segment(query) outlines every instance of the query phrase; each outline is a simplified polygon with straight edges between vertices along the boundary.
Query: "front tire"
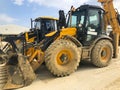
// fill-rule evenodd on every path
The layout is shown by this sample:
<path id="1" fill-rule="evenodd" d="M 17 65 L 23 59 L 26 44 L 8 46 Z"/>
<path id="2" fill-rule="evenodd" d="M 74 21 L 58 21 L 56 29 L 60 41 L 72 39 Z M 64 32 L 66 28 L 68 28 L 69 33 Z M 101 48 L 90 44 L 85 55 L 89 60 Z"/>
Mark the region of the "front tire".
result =
<path id="1" fill-rule="evenodd" d="M 113 54 L 113 47 L 112 43 L 108 40 L 102 40 L 98 41 L 98 42 L 94 47 L 92 51 L 91 58 L 92 63 L 96 66 L 99 67 L 103 67 L 108 66 L 109 63 L 112 58 Z"/>
<path id="2" fill-rule="evenodd" d="M 6 62 L 6 58 L 4 53 L 3 55 L 3 51 L 2 53 L 0 49 L 0 55 L 1 53 L 0 58 L 0 90 L 3 90 L 4 85 L 7 83 L 8 77 L 7 69 Z"/>
<path id="3" fill-rule="evenodd" d="M 74 72 L 77 68 L 79 64 L 80 60 L 81 53 L 75 44 L 70 41 L 64 40 L 60 39 L 62 40 L 57 40 L 52 43 L 48 48 L 45 53 L 45 62 L 47 67 L 51 72 L 52 73 L 55 75 L 60 76 L 66 76 Z"/>

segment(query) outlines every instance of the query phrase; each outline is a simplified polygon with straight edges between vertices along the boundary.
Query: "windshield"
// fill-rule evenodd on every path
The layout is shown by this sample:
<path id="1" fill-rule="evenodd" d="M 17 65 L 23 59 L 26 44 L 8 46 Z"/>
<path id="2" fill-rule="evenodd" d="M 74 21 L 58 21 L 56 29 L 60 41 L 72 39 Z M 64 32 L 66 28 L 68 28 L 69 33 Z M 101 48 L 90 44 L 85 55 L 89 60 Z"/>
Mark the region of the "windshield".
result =
<path id="1" fill-rule="evenodd" d="M 70 18 L 68 23 L 68 27 L 77 27 L 79 25 L 83 25 L 84 23 L 85 15 L 85 11 L 81 11 L 77 10 L 79 11 L 72 12 L 72 14 Z"/>
<path id="2" fill-rule="evenodd" d="M 47 32 L 51 32 L 57 30 L 57 24 L 56 20 L 44 19 L 42 19 L 41 22 L 41 26 L 42 30 L 45 30 Z"/>
<path id="3" fill-rule="evenodd" d="M 45 33 L 47 33 L 57 30 L 57 20 L 47 19 L 42 19 L 38 20 L 35 20 L 34 23 L 34 28 L 42 31 Z"/>
<path id="4" fill-rule="evenodd" d="M 41 27 L 41 22 L 38 20 L 34 22 L 34 28 L 39 29 L 40 31 Z"/>

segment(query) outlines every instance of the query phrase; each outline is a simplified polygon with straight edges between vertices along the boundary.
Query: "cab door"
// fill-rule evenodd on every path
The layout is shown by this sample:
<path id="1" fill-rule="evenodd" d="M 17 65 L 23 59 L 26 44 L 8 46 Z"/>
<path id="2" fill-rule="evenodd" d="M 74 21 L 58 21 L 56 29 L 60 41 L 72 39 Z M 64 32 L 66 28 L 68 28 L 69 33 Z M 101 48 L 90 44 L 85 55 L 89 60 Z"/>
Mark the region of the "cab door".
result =
<path id="1" fill-rule="evenodd" d="M 87 30 L 86 34 L 87 32 L 86 39 L 84 42 L 85 45 L 89 45 L 93 42 L 91 41 L 94 41 L 101 32 L 102 31 L 101 28 L 100 21 L 101 17 L 99 11 L 100 10 L 94 9 L 89 9 L 88 12 L 88 16 L 86 22 L 86 30 Z"/>

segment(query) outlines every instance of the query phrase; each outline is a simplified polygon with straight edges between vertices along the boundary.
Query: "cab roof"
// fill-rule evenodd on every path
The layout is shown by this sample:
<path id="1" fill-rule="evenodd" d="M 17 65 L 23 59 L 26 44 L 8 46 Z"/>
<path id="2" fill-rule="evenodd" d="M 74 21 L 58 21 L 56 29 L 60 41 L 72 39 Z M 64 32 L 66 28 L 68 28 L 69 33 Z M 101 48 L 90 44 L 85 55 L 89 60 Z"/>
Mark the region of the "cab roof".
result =
<path id="1" fill-rule="evenodd" d="M 94 9 L 99 9 L 104 11 L 100 6 L 92 5 L 87 4 L 85 5 L 81 5 L 81 6 L 76 9 L 78 9 L 82 10 L 91 8 Z"/>
<path id="2" fill-rule="evenodd" d="M 34 20 L 43 19 L 49 19 L 54 20 L 58 20 L 58 19 L 53 17 L 47 16 L 41 16 L 37 18 Z"/>

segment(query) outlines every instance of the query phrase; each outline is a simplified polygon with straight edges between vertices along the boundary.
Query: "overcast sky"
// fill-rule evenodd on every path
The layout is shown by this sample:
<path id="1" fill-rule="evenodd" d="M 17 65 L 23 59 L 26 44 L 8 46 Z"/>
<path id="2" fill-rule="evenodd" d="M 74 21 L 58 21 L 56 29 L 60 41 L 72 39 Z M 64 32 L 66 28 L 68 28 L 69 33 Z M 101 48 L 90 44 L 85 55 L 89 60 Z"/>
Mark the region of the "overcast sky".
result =
<path id="1" fill-rule="evenodd" d="M 52 16 L 57 18 L 58 16 L 58 10 L 62 9 L 66 11 L 67 12 L 70 8 L 72 5 L 76 7 L 81 6 L 79 5 L 86 4 L 99 5 L 101 4 L 97 3 L 97 0 L 0 0 L 0 25 L 11 24 L 15 24 L 24 26 L 29 27 L 30 27 L 30 18 L 31 18 L 35 19 L 36 17 L 43 16 Z M 114 0 L 114 4 L 115 6 L 119 11 L 120 13 L 120 0 Z"/>

